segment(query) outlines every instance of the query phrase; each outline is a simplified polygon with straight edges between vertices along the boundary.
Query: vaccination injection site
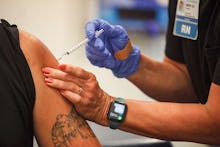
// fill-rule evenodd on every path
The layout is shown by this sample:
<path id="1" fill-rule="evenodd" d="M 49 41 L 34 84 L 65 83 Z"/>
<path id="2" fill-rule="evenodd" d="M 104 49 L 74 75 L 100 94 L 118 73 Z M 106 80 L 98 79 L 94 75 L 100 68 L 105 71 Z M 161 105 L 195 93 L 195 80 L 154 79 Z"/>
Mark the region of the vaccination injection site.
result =
<path id="1" fill-rule="evenodd" d="M 220 1 L 210 0 L 61 0 L 21 0 L 17 1 L 9 0 L 0 0 L 0 109 L 1 113 L 0 130 L 0 147 L 220 147 L 220 17 Z"/>

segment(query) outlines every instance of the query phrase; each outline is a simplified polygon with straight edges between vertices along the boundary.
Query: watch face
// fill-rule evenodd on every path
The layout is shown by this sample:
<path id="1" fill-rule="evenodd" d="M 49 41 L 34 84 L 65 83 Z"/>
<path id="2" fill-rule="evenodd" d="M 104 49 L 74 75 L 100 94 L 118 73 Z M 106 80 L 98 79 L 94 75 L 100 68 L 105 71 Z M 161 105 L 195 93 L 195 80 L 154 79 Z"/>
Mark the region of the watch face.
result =
<path id="1" fill-rule="evenodd" d="M 121 122 L 123 120 L 127 110 L 127 105 L 125 104 L 120 103 L 116 101 L 114 102 L 112 102 L 109 110 L 108 116 L 109 120 L 111 120 Z"/>

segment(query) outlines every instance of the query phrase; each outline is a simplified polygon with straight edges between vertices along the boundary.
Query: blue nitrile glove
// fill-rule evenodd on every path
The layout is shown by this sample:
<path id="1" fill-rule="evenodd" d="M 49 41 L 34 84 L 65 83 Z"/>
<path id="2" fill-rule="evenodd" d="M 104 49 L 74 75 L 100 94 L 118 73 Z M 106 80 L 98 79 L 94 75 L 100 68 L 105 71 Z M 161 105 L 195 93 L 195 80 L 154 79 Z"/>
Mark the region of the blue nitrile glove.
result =
<path id="1" fill-rule="evenodd" d="M 122 49 L 127 45 L 129 40 L 128 35 L 124 28 L 118 25 L 111 25 L 107 22 L 103 20 L 99 19 L 94 20 L 90 21 L 86 24 L 86 33 L 87 37 L 91 40 L 86 46 L 86 53 L 87 57 L 93 65 L 95 65 L 99 67 L 105 67 L 112 70 L 112 71 L 115 76 L 120 78 L 127 77 L 136 71 L 139 65 L 140 57 L 140 51 L 137 47 L 133 47 L 133 48 L 129 56 L 124 60 L 119 60 L 115 58 L 114 53 Z M 97 38 L 96 39 L 95 33 L 96 31 L 102 29 L 105 31 Z"/>

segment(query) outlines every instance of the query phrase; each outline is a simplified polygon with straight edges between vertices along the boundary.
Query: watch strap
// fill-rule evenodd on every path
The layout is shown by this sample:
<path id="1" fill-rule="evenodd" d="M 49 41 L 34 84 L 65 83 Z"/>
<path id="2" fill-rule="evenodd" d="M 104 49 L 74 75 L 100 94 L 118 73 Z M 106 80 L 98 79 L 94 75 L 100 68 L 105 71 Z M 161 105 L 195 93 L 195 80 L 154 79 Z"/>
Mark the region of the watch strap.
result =
<path id="1" fill-rule="evenodd" d="M 117 129 L 119 127 L 120 123 L 119 122 L 111 121 L 110 119 L 110 128 L 113 129 Z"/>
<path id="2" fill-rule="evenodd" d="M 125 103 L 125 99 L 120 97 L 118 97 L 114 100 L 120 102 L 121 103 Z"/>

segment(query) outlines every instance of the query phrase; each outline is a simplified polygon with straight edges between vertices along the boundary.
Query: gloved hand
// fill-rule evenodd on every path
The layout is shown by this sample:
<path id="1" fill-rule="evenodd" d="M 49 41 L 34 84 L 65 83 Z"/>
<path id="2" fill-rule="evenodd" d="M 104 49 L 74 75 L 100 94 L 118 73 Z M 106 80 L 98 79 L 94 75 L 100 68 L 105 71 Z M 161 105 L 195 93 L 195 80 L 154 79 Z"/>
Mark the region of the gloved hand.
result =
<path id="1" fill-rule="evenodd" d="M 89 21 L 86 25 L 86 33 L 87 37 L 91 40 L 86 46 L 86 53 L 87 57 L 93 65 L 95 65 L 99 67 L 105 67 L 112 70 L 112 71 L 115 76 L 120 78 L 127 77 L 132 74 L 136 71 L 139 65 L 140 59 L 140 50 L 136 47 L 134 47 L 130 46 L 131 51 L 129 53 L 127 58 L 122 60 L 117 58 L 115 54 L 121 51 L 123 51 L 124 48 L 129 47 L 130 39 L 129 41 L 128 35 L 124 28 L 118 25 L 112 25 L 105 21 L 100 19 L 96 19 L 96 20 Z M 101 29 L 105 31 L 97 38 L 96 39 L 95 32 Z"/>

